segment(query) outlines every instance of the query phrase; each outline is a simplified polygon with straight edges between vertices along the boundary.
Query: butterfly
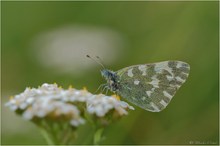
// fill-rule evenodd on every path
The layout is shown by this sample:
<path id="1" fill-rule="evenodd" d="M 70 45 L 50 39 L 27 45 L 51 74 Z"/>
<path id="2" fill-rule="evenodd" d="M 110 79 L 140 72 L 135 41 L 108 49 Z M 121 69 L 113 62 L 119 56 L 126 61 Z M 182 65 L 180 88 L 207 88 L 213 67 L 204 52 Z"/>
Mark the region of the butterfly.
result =
<path id="1" fill-rule="evenodd" d="M 105 78 L 107 82 L 104 86 L 113 92 L 139 107 L 145 110 L 153 112 L 159 112 L 166 108 L 174 96 L 176 92 L 183 84 L 189 76 L 190 68 L 189 64 L 185 62 L 179 61 L 164 61 L 161 62 L 146 64 L 135 65 L 123 68 L 115 72 L 104 68 L 101 71 L 101 75 Z"/>
<path id="2" fill-rule="evenodd" d="M 148 111 L 155 112 L 159 112 L 166 108 L 167 104 L 168 105 L 178 89 L 179 89 L 186 80 L 189 74 L 190 68 L 189 64 L 181 61 L 166 61 L 162 62 L 148 64 L 145 64 L 130 66 L 122 69 L 115 72 L 110 70 L 105 69 L 101 70 L 102 76 L 106 79 L 107 83 L 106 85 L 108 89 L 126 99 L 137 106 Z"/>

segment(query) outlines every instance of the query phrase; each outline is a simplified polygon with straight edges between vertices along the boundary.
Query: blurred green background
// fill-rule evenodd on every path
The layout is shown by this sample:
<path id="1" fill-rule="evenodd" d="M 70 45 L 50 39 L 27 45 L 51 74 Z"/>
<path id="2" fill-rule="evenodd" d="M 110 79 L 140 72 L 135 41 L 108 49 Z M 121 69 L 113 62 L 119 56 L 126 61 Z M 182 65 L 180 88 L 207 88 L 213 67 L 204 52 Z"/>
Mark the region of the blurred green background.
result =
<path id="1" fill-rule="evenodd" d="M 46 144 L 35 125 L 23 119 L 4 107 L 4 103 L 8 100 L 8 96 L 20 93 L 27 87 L 36 87 L 45 82 L 50 83 L 56 83 L 66 88 L 71 84 L 76 88 L 80 89 L 85 85 L 91 93 L 96 90 L 100 84 L 104 82 L 100 74 L 99 69 L 92 61 L 85 58 L 84 53 L 90 53 L 100 56 L 107 67 L 113 70 L 117 70 L 130 65 L 168 60 L 181 60 L 191 64 L 191 70 L 190 75 L 187 81 L 177 93 L 168 107 L 160 113 L 154 113 L 148 112 L 136 107 L 135 111 L 129 112 L 129 115 L 108 127 L 105 132 L 106 140 L 102 144 L 190 144 L 190 142 L 203 142 L 213 144 L 219 144 L 219 103 L 218 92 L 219 86 L 218 69 L 219 15 L 218 2 L 2 2 L 2 46 L 1 51 L 2 71 L 2 103 L 1 107 L 2 117 L 2 144 Z M 86 143 L 83 138 L 91 133 L 89 129 L 89 125 L 79 127 L 79 135 L 78 144 Z M 84 47 L 85 51 L 80 53 L 80 47 Z M 66 38 L 71 38 L 70 41 L 65 42 Z M 60 46 L 54 50 L 54 47 Z"/>

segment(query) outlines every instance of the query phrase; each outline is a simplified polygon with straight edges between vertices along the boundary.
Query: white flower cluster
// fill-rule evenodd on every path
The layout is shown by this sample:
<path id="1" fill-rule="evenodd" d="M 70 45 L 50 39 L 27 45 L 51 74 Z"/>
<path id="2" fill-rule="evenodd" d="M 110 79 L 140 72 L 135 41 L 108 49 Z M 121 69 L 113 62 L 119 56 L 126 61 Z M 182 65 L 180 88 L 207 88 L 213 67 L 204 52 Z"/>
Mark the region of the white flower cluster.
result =
<path id="1" fill-rule="evenodd" d="M 127 113 L 126 109 L 129 109 L 134 110 L 134 108 L 127 103 L 126 102 L 117 100 L 116 98 L 112 96 L 108 96 L 101 94 L 99 95 L 94 95 L 87 99 L 87 109 L 89 113 L 93 114 L 93 113 L 97 115 L 98 117 L 102 117 L 108 113 L 111 109 L 115 109 L 118 113 L 120 115 L 126 115 Z"/>
<path id="2" fill-rule="evenodd" d="M 81 102 L 85 104 L 88 114 L 94 114 L 99 117 L 103 117 L 111 110 L 115 110 L 120 115 L 126 115 L 127 113 L 126 109 L 130 109 L 134 110 L 134 108 L 125 102 L 118 100 L 113 96 L 107 96 L 102 94 L 96 95 L 90 93 L 86 90 L 77 90 L 73 88 L 69 88 L 67 91 L 57 86 L 57 84 L 48 84 L 46 83 L 41 86 L 37 88 L 31 88 L 33 89 L 28 88 L 22 93 L 10 99 L 11 100 L 5 104 L 12 110 L 15 111 L 22 111 L 22 116 L 26 119 L 30 120 L 34 118 L 41 118 L 53 116 L 54 117 L 59 117 L 63 116 L 69 119 L 72 126 L 77 126 L 85 122 L 80 114 L 81 112 L 77 106 L 77 104 Z"/>

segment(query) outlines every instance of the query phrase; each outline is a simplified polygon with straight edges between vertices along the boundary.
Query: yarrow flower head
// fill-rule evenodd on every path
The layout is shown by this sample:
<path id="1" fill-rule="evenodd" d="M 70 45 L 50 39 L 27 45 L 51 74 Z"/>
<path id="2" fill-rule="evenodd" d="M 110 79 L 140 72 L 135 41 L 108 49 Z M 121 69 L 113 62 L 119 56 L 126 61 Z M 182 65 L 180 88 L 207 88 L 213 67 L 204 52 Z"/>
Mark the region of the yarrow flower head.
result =
<path id="1" fill-rule="evenodd" d="M 60 88 L 55 84 L 43 84 L 42 86 L 37 89 L 35 88 L 32 89 L 28 88 L 22 93 L 10 99 L 10 101 L 6 104 L 10 109 L 19 113 L 26 119 L 29 120 L 34 120 L 46 118 L 55 119 L 61 118 L 69 120 L 71 125 L 73 126 L 77 126 L 84 123 L 84 119 L 80 116 L 80 112 L 76 106 L 67 102 L 63 102 L 62 100 L 63 96 L 66 91 Z"/>
<path id="2" fill-rule="evenodd" d="M 47 122 L 49 121 L 48 126 L 52 122 L 66 122 L 72 127 L 77 127 L 82 124 L 86 123 L 86 120 L 90 121 L 96 117 L 96 119 L 103 119 L 106 115 L 108 118 L 111 114 L 117 115 L 117 118 L 127 114 L 128 109 L 134 110 L 134 108 L 127 103 L 123 101 L 118 100 L 115 96 L 109 96 L 102 94 L 96 95 L 91 93 L 84 89 L 80 90 L 75 89 L 71 87 L 69 89 L 65 90 L 60 87 L 56 84 L 49 84 L 45 83 L 37 88 L 26 88 L 24 92 L 15 96 L 10 98 L 10 99 L 5 105 L 26 119 L 32 121 L 36 124 L 42 126 L 42 121 Z"/>
<path id="3" fill-rule="evenodd" d="M 115 97 L 111 97 L 100 94 L 101 95 L 90 96 L 92 97 L 87 100 L 87 109 L 90 114 L 96 114 L 98 117 L 102 117 L 108 113 L 111 109 L 115 109 L 116 112 L 120 115 L 126 115 L 127 113 L 126 109 L 129 109 L 127 108 L 134 110 L 134 108 L 128 104 L 126 102 L 117 100 Z"/>

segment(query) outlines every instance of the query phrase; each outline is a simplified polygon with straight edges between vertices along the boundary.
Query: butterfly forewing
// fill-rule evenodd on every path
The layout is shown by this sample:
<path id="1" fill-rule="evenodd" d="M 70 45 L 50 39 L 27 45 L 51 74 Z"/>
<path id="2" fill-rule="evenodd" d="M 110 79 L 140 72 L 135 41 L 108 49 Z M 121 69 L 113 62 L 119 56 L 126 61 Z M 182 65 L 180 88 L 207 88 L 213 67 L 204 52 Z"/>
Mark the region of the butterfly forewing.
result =
<path id="1" fill-rule="evenodd" d="M 146 110 L 153 112 L 158 112 L 164 109 L 169 103 L 177 91 L 186 80 L 189 74 L 190 67 L 187 63 L 180 61 L 165 61 L 163 62 L 154 63 L 148 64 L 136 65 L 124 68 L 116 72 L 119 79 L 119 87 L 118 94 L 138 106 Z"/>

